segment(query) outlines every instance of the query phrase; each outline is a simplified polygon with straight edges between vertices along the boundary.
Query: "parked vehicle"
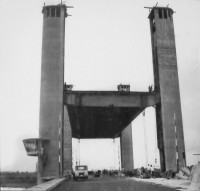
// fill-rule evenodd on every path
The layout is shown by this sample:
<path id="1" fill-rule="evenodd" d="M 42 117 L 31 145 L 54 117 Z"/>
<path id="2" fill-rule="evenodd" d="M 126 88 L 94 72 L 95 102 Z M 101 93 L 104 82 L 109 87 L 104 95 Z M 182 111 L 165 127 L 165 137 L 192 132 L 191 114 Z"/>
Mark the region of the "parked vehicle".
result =
<path id="1" fill-rule="evenodd" d="M 74 180 L 81 179 L 88 179 L 88 167 L 85 165 L 78 165 L 80 166 L 75 166 L 74 177 L 73 175 Z"/>
<path id="2" fill-rule="evenodd" d="M 100 177 L 101 175 L 101 171 L 99 170 L 94 172 L 94 177 Z"/>

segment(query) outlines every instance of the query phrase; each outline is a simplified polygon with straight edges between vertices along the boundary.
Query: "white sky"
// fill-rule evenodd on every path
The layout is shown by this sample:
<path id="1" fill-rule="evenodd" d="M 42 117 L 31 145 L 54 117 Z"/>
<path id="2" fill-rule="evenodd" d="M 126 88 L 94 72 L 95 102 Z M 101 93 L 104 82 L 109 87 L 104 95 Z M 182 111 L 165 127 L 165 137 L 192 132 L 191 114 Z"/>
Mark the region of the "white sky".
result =
<path id="1" fill-rule="evenodd" d="M 200 103 L 200 27 L 199 23 L 200 17 L 200 0 L 170 0 L 166 1 L 140 0 L 69 0 L 67 5 L 73 5 L 74 9 L 67 11 L 74 16 L 66 18 L 65 72 L 65 82 L 75 85 L 74 90 L 116 90 L 119 83 L 127 83 L 131 85 L 131 91 L 148 91 L 148 85 L 153 84 L 153 78 L 150 33 L 148 18 L 148 10 L 142 7 L 147 6 L 154 6 L 157 1 L 159 6 L 169 5 L 175 11 L 174 20 L 178 65 L 181 100 L 187 159 L 188 165 L 195 164 L 200 158 L 192 154 L 200 152 L 200 119 L 199 115 Z M 38 137 L 39 119 L 40 76 L 41 58 L 42 26 L 43 19 L 41 11 L 44 1 L 24 0 L 0 0 L 0 15 L 0 119 L 1 141 L 1 170 L 10 170 L 31 171 L 35 170 L 36 158 L 27 156 L 21 139 Z M 118 167 L 118 139 L 113 145 L 113 140 L 81 140 L 80 151 L 81 164 L 88 164 L 90 169 Z M 143 125 L 144 119 L 147 132 L 149 163 L 153 164 L 158 151 L 155 152 L 155 116 L 153 108 L 147 108 L 145 120 L 141 114 L 133 123 L 133 138 L 135 167 L 145 166 L 145 159 Z M 74 140 L 74 162 L 77 158 L 77 144 Z M 46 3 L 59 2 L 61 1 L 46 1 Z"/>

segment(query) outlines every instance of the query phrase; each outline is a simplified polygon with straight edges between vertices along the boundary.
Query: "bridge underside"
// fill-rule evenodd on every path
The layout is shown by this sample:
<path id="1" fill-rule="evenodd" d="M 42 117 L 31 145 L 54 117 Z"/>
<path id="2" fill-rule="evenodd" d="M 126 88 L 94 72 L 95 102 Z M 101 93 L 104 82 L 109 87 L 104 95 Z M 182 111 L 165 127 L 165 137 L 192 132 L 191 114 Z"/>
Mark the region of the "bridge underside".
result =
<path id="1" fill-rule="evenodd" d="M 65 97 L 64 102 L 67 107 L 71 126 L 72 132 L 72 137 L 77 138 L 83 139 L 94 138 L 114 138 L 119 137 L 123 129 L 125 129 L 144 109 L 146 107 L 154 105 L 159 102 L 159 97 L 156 93 L 140 92 L 121 92 L 115 91 L 111 92 L 105 91 L 65 91 Z"/>
<path id="2" fill-rule="evenodd" d="M 85 138 L 112 138 L 120 136 L 120 132 L 144 109 L 140 108 L 130 108 L 108 107 L 85 107 L 71 106 L 67 106 L 69 114 L 69 116 L 72 128 L 72 137 L 84 139 Z"/>

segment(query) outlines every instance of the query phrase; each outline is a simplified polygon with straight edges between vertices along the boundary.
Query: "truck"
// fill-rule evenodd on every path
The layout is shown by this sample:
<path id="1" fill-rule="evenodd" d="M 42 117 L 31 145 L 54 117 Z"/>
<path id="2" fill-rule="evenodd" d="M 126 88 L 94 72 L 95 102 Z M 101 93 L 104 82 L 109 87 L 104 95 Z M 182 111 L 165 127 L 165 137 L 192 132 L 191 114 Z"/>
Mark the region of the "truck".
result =
<path id="1" fill-rule="evenodd" d="M 80 166 L 75 166 L 75 168 L 73 176 L 74 180 L 83 179 L 88 179 L 88 169 L 87 165 L 78 165 Z"/>

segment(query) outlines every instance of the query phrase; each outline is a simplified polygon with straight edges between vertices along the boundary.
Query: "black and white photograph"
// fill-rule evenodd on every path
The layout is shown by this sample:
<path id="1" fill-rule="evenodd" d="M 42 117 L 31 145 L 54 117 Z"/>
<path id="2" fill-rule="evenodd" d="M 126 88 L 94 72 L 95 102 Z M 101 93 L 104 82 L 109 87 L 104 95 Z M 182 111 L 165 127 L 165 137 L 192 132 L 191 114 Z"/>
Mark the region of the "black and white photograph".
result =
<path id="1" fill-rule="evenodd" d="M 34 0 L 0 0 L 0 113 L 0 190 L 7 191 L 153 191 L 200 190 L 200 57 L 200 0 Z"/>

